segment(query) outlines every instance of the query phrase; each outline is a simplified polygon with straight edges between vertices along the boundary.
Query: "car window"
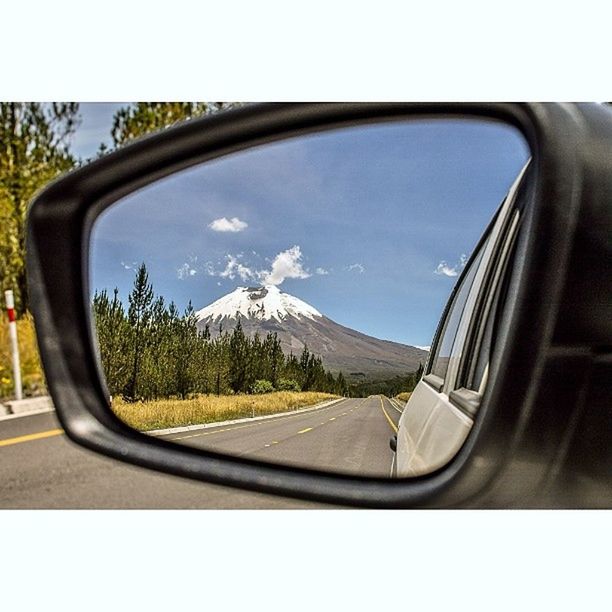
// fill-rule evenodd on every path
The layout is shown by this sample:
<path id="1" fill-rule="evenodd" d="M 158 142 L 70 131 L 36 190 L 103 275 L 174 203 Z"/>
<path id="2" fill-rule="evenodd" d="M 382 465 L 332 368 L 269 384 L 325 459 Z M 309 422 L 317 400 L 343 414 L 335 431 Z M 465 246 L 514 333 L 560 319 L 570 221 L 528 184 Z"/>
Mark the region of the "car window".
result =
<path id="1" fill-rule="evenodd" d="M 451 352 L 470 290 L 473 284 L 476 273 L 479 267 L 488 243 L 489 237 L 480 248 L 469 269 L 461 281 L 461 285 L 456 293 L 446 319 L 443 330 L 431 367 L 430 373 L 444 380 L 447 373 L 450 361 Z"/>
<path id="2" fill-rule="evenodd" d="M 504 271 L 511 256 L 512 246 L 520 218 L 519 211 L 515 209 L 498 259 L 495 265 L 495 272 L 489 288 L 489 298 L 484 306 L 483 317 L 476 343 L 477 353 L 472 356 L 471 376 L 468 377 L 467 388 L 477 392 L 482 392 L 486 378 L 489 363 L 495 340 L 496 315 L 500 302 L 503 303 L 504 299 L 501 295 L 507 290 L 507 286 L 503 286 Z"/>
<path id="3" fill-rule="evenodd" d="M 436 385 L 440 391 L 442 381 L 450 394 L 452 389 L 467 388 L 480 393 L 486 382 L 490 352 L 495 332 L 493 319 L 488 330 L 489 313 L 495 313 L 495 308 L 490 308 L 496 296 L 502 273 L 518 222 L 518 211 L 512 212 L 517 191 L 525 171 L 526 165 L 513 184 L 501 207 L 500 211 L 477 255 L 473 260 L 459 290 L 455 295 L 439 345 L 438 353 L 433 361 L 431 373 L 437 378 Z M 462 372 L 469 364 L 475 375 L 467 386 Z M 484 300 L 480 299 L 477 294 L 484 294 Z M 468 316 L 462 316 L 468 308 Z M 476 325 L 476 330 L 472 329 L 472 325 Z M 471 339 L 476 338 L 475 344 Z M 476 291 L 472 290 L 476 285 Z"/>

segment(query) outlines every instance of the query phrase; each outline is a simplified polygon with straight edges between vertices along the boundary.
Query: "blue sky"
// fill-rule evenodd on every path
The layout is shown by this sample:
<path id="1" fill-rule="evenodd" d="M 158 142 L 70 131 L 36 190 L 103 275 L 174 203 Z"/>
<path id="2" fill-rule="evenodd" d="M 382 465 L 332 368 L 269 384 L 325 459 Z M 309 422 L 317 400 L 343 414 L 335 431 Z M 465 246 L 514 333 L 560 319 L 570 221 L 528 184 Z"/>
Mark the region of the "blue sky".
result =
<path id="1" fill-rule="evenodd" d="M 108 147 L 112 144 L 111 131 L 114 113 L 120 108 L 126 105 L 126 103 L 81 103 L 79 107 L 81 118 L 81 122 L 73 137 L 71 149 L 77 157 L 84 159 L 94 157 L 101 143 L 105 143 Z"/>
<path id="2" fill-rule="evenodd" d="M 124 300 L 131 288 L 135 267 L 144 260 L 156 293 L 184 308 L 190 299 L 197 310 L 239 286 L 272 283 L 306 301 L 335 321 L 373 336 L 422 346 L 430 344 L 440 314 L 465 261 L 529 154 L 522 137 L 513 128 L 490 122 L 446 119 L 414 121 L 346 129 L 269 144 L 210 162 L 155 183 L 115 204 L 97 221 L 92 241 L 92 289 L 118 287 Z M 94 143 L 94 125 L 111 124 L 112 112 L 102 106 L 83 110 L 88 142 Z"/>

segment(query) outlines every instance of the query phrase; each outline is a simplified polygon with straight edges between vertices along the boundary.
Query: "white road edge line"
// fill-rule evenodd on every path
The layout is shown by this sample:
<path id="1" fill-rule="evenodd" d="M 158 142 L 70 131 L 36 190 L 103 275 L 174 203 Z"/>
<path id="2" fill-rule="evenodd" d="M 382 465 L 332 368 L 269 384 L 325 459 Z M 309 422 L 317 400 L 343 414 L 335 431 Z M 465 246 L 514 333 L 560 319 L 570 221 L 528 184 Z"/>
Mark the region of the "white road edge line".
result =
<path id="1" fill-rule="evenodd" d="M 149 435 L 156 436 L 160 436 L 186 432 L 237 424 L 284 417 L 297 414 L 304 413 L 325 408 L 350 398 L 340 398 L 312 406 L 299 409 L 293 411 L 255 417 L 249 417 L 240 419 L 230 420 L 222 422 L 216 422 L 165 429 L 145 431 L 141 432 Z"/>
<path id="2" fill-rule="evenodd" d="M 389 400 L 391 407 L 393 407 L 395 410 L 401 414 L 402 414 L 403 411 L 395 404 L 395 402 L 394 398 L 386 398 Z"/>

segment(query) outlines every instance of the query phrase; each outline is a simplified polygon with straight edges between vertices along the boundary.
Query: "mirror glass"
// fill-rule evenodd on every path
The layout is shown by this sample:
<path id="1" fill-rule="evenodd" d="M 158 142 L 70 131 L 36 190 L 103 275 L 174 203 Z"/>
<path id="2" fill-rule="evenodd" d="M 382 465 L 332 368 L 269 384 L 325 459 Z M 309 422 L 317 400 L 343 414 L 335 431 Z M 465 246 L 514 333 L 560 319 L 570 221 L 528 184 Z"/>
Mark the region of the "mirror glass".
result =
<path id="1" fill-rule="evenodd" d="M 302 136 L 262 145 L 213 160 L 153 183 L 114 204 L 97 219 L 92 235 L 90 258 L 91 300 L 101 363 L 113 412 L 130 427 L 182 444 L 252 459 L 329 471 L 379 477 L 408 476 L 433 470 L 453 456 L 474 420 L 448 400 L 452 380 L 439 389 L 427 382 L 430 345 L 450 294 L 487 227 L 528 160 L 530 152 L 520 132 L 507 125 L 482 119 L 440 118 L 364 125 Z M 448 360 L 462 333 L 454 331 L 442 358 Z M 397 457 L 410 457 L 410 467 L 398 469 Z M 461 309 L 470 303 L 465 290 Z M 462 311 L 453 314 L 457 326 Z"/>

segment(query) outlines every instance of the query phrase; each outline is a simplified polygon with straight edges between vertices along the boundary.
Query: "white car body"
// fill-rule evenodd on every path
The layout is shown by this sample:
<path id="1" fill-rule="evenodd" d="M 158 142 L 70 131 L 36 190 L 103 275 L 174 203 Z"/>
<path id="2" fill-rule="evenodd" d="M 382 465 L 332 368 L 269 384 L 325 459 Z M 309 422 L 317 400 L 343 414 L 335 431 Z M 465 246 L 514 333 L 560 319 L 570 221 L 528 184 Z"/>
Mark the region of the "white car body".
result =
<path id="1" fill-rule="evenodd" d="M 507 196 L 483 246 L 482 258 L 472 260 L 458 281 L 458 287 L 471 271 L 474 275 L 460 318 L 448 360 L 448 365 L 444 379 L 431 374 L 432 363 L 436 358 L 437 346 L 440 346 L 445 329 L 432 347 L 425 373 L 406 404 L 399 422 L 396 452 L 392 473 L 397 477 L 410 477 L 432 472 L 449 462 L 462 446 L 472 427 L 474 415 L 467 414 L 449 396 L 456 388 L 459 366 L 477 300 L 483 284 L 487 267 L 492 258 L 498 258 L 498 269 L 508 256 L 510 245 L 518 224 L 518 212 L 514 206 L 519 185 L 528 165 L 522 170 L 510 189 Z M 482 395 L 487 382 L 487 366 L 479 388 L 472 391 Z M 510 228 L 502 237 L 504 226 Z M 449 319 L 450 309 L 444 316 Z M 470 268 L 477 266 L 474 274 Z M 489 291 L 495 291 L 496 283 Z"/>

